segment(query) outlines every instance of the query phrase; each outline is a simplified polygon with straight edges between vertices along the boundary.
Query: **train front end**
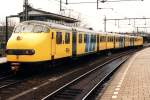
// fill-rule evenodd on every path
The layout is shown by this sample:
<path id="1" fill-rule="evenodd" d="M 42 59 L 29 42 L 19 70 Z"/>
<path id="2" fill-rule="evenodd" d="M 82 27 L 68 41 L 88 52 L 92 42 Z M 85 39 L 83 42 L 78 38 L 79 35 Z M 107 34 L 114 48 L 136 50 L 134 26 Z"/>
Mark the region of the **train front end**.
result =
<path id="1" fill-rule="evenodd" d="M 7 51 L 6 49 L 7 59 L 8 61 L 11 65 L 12 70 L 18 70 L 18 66 L 25 63 L 31 63 L 42 62 L 51 60 L 50 55 L 51 48 L 50 33 L 49 27 L 47 25 L 34 21 L 28 21 L 26 22 L 20 23 L 19 25 L 15 27 L 13 33 L 9 39 L 7 43 Z"/>

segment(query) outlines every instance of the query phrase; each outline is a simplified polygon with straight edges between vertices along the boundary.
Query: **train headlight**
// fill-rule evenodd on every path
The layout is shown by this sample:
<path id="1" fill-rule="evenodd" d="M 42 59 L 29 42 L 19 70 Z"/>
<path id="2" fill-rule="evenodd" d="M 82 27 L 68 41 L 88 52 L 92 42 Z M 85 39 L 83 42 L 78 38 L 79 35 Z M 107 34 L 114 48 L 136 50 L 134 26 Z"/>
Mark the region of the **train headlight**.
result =
<path id="1" fill-rule="evenodd" d="M 35 54 L 35 50 L 28 50 L 27 49 L 26 54 L 31 55 Z"/>

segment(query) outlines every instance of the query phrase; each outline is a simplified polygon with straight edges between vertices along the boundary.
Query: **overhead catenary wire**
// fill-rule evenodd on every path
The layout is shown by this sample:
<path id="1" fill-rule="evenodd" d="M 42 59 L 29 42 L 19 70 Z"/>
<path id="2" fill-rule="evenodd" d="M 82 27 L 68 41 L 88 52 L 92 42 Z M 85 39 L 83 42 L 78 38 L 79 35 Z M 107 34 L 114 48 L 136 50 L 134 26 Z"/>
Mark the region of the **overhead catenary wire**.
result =
<path id="1" fill-rule="evenodd" d="M 95 3 L 99 3 L 99 2 L 103 3 L 108 2 L 116 2 L 129 1 L 145 1 L 143 0 L 99 0 L 95 1 L 91 2 L 93 1 L 89 2 L 90 1 L 82 2 L 69 2 L 69 0 L 66 0 L 66 3 L 63 4 L 84 4 Z M 57 1 L 58 1 L 59 0 L 57 0 Z"/>
<path id="2" fill-rule="evenodd" d="M 63 10 L 68 8 L 65 6 L 65 2 L 64 2 L 61 0 L 47 0 L 51 2 L 56 2 L 57 3 L 56 6 L 57 4 L 60 8 L 60 11 L 65 11 Z"/>

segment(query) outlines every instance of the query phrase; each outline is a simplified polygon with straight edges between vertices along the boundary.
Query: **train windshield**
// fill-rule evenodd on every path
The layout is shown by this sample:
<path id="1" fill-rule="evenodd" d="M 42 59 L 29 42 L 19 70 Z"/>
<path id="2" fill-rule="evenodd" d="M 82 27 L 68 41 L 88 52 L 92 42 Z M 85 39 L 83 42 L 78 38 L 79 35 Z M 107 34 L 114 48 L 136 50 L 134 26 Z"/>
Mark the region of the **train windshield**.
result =
<path id="1" fill-rule="evenodd" d="M 35 33 L 43 33 L 41 32 L 48 33 L 49 32 L 49 28 L 43 25 L 35 24 L 20 24 L 22 25 L 18 25 L 14 30 L 14 33 L 26 33 L 30 32 Z"/>

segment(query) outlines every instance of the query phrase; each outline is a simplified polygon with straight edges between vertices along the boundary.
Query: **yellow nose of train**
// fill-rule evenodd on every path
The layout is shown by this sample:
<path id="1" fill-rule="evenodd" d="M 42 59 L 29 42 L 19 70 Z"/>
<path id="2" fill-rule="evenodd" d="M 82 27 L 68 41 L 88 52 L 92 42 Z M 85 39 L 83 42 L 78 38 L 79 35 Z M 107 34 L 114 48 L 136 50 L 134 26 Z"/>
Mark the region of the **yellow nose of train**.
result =
<path id="1" fill-rule="evenodd" d="M 49 60 L 50 51 L 50 47 L 49 34 L 47 33 L 36 33 L 38 34 L 34 33 L 13 33 L 9 40 L 8 39 L 6 54 L 7 52 L 7 60 L 10 62 L 33 62 Z"/>

